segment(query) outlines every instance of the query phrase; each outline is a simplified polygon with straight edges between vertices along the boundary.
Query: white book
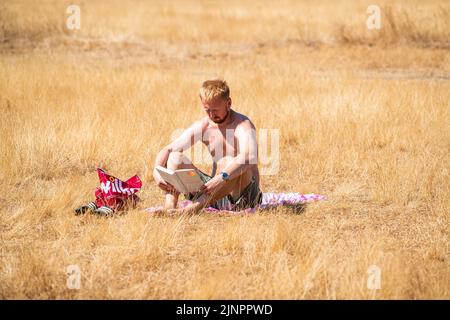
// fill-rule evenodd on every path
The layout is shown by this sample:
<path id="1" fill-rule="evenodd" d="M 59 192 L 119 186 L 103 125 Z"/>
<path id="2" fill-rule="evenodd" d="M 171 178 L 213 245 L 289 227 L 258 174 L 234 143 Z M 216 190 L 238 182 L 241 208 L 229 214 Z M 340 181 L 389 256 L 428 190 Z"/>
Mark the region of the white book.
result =
<path id="1" fill-rule="evenodd" d="M 163 179 L 174 187 L 178 191 L 184 194 L 197 192 L 204 183 L 201 179 L 199 175 L 196 170 L 192 169 L 179 169 L 174 171 L 157 165 L 156 169 Z"/>

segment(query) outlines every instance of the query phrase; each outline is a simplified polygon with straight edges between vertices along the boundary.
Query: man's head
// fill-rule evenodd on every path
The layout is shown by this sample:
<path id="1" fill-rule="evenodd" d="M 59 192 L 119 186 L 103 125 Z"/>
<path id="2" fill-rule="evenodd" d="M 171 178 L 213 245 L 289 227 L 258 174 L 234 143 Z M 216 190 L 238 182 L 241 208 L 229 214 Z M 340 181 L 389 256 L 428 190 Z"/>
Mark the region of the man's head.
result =
<path id="1" fill-rule="evenodd" d="M 230 112 L 231 105 L 230 90 L 226 82 L 222 80 L 208 80 L 203 83 L 200 89 L 200 99 L 204 109 L 212 121 L 218 124 L 223 123 L 227 118 Z"/>

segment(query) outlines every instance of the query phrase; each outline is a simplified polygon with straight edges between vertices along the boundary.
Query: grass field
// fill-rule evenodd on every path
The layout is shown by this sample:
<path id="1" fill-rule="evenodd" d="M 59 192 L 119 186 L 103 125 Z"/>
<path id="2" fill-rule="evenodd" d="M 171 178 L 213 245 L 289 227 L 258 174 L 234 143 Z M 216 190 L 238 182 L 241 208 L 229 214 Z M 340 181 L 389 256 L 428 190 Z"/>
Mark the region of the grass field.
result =
<path id="1" fill-rule="evenodd" d="M 367 8 L 373 1 L 137 1 L 10 1 L 0 3 L 0 297 L 4 299 L 327 299 L 450 299 L 450 35 L 450 3 L 446 1 L 376 1 L 381 10 L 381 30 L 367 30 Z M 155 155 L 169 140 L 175 129 L 184 128 L 204 114 L 197 97 L 201 81 L 220 76 L 229 82 L 234 108 L 250 117 L 258 129 L 280 129 L 280 168 L 278 174 L 262 176 L 262 191 L 316 193 L 327 195 L 328 200 L 309 204 L 300 215 L 286 209 L 235 216 L 151 217 L 142 209 L 163 203 L 163 193 L 154 185 L 151 172 Z M 92 199 L 98 182 L 96 166 L 124 179 L 138 173 L 144 181 L 139 208 L 109 219 L 89 215 L 74 217 L 73 208 Z M 81 30 L 66 29 L 66 7 L 77 3 L 81 10 Z M 81 272 L 81 288 L 73 291 L 67 287 L 67 266 L 78 265 Z M 368 268 L 374 264 L 381 270 L 381 289 L 368 289 Z M 199 165 L 207 171 L 207 162 Z"/>

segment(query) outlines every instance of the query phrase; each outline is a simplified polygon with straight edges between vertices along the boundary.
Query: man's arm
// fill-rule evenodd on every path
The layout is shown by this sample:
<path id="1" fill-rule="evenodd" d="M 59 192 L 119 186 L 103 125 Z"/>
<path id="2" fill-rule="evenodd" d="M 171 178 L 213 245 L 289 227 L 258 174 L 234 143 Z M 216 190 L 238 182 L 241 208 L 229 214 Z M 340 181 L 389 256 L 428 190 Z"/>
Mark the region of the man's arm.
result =
<path id="1" fill-rule="evenodd" d="M 187 129 L 176 139 L 162 149 L 160 151 L 157 155 L 155 161 L 155 167 L 159 165 L 160 166 L 166 167 L 167 161 L 171 152 L 182 152 L 188 149 L 201 139 L 202 129 L 202 120 L 198 120 Z"/>
<path id="2" fill-rule="evenodd" d="M 223 170 L 225 172 L 229 175 L 229 179 L 233 179 L 244 173 L 246 171 L 253 165 L 257 164 L 257 151 L 256 130 L 252 123 L 248 120 L 247 120 L 240 124 L 235 133 L 239 144 L 238 155 L 232 159 Z M 201 190 L 208 194 L 214 194 L 223 187 L 226 182 L 220 175 L 216 175 L 203 186 Z"/>
<path id="3" fill-rule="evenodd" d="M 237 156 L 232 159 L 223 170 L 225 172 L 229 175 L 229 179 L 233 179 L 249 169 L 252 165 L 257 164 L 258 159 L 257 148 L 256 130 L 252 123 L 248 120 L 246 120 L 237 127 L 235 132 L 238 142 L 239 147 Z"/>

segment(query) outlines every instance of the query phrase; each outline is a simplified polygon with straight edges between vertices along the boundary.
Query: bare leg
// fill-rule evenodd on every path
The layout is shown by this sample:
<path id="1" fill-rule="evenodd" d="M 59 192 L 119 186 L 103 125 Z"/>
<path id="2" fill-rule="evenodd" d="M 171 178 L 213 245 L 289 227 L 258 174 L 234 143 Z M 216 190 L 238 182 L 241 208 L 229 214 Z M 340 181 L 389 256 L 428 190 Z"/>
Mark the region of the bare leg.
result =
<path id="1" fill-rule="evenodd" d="M 172 152 L 169 156 L 167 163 L 167 168 L 172 170 L 183 169 L 195 169 L 195 167 L 190 161 L 187 156 L 186 156 L 181 152 Z M 177 207 L 178 200 L 179 196 L 179 192 L 172 192 L 174 193 L 167 192 L 165 195 L 165 200 L 164 209 L 168 210 L 169 209 L 173 209 Z"/>
<path id="2" fill-rule="evenodd" d="M 250 170 L 248 170 L 240 175 L 233 179 L 228 181 L 224 186 L 224 187 L 212 195 L 204 195 L 202 196 L 190 205 L 185 208 L 176 210 L 169 210 L 173 213 L 186 213 L 190 214 L 195 213 L 207 206 L 214 203 L 224 197 L 230 194 L 235 200 L 249 184 L 252 180 L 252 174 Z M 231 157 L 223 157 L 217 164 L 217 171 L 218 175 L 226 166 L 231 159 Z"/>

